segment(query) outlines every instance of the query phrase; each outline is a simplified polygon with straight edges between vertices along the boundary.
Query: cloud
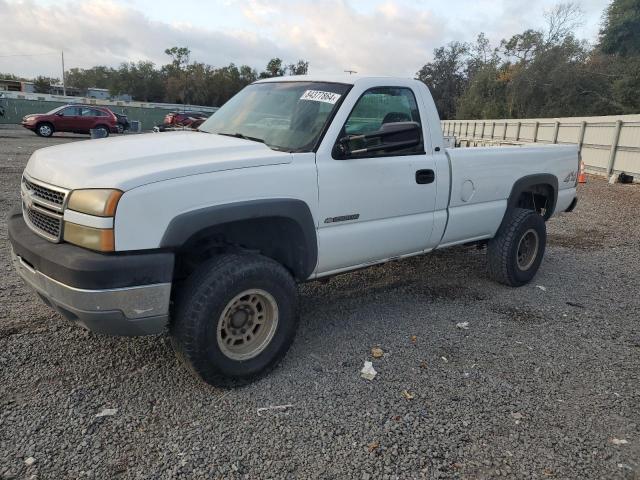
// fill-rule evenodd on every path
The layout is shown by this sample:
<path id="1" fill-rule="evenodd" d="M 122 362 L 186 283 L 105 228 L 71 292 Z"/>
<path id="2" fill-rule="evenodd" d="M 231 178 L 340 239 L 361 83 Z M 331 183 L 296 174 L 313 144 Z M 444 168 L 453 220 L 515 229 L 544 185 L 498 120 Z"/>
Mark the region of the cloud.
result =
<path id="1" fill-rule="evenodd" d="M 271 38 L 276 38 L 278 44 L 286 45 L 296 58 L 305 58 L 311 60 L 311 72 L 341 72 L 346 69 L 356 70 L 360 73 L 382 73 L 390 75 L 413 75 L 442 37 L 445 20 L 436 16 L 428 10 L 403 6 L 391 1 L 379 4 L 370 11 L 361 12 L 345 0 L 323 0 L 290 2 L 285 0 L 252 0 L 243 10 L 248 20 L 258 27 L 270 26 Z"/>
<path id="2" fill-rule="evenodd" d="M 190 26 L 182 26 L 152 20 L 139 10 L 110 1 L 81 1 L 61 2 L 55 6 L 41 6 L 32 1 L 12 2 L 0 0 L 0 18 L 11 20 L 2 22 L 0 33 L 0 45 L 4 45 L 3 54 L 35 54 L 35 57 L 0 57 L 0 72 L 30 75 L 44 74 L 60 76 L 59 53 L 64 48 L 67 68 L 77 67 L 86 68 L 98 64 L 117 65 L 125 61 L 151 60 L 159 64 L 166 63 L 168 59 L 164 53 L 164 49 L 175 45 L 190 47 L 193 59 L 220 66 L 233 62 L 261 66 L 272 56 L 284 54 L 284 50 L 268 38 L 261 37 L 249 31 L 216 31 Z M 38 54 L 52 52 L 51 56 Z"/>
<path id="3" fill-rule="evenodd" d="M 0 44 L 4 47 L 0 55 L 0 71 L 28 76 L 43 75 L 60 76 L 59 51 L 64 49 L 67 68 L 86 68 L 99 64 L 114 66 L 127 61 L 151 60 L 160 65 L 168 61 L 163 49 L 173 46 L 188 46 L 192 52 L 192 59 L 221 67 L 232 62 L 262 69 L 270 58 L 277 56 L 288 62 L 304 59 L 309 61 L 311 73 L 337 73 L 349 68 L 364 73 L 411 76 L 431 57 L 433 49 L 453 40 L 472 41 L 483 30 L 495 45 L 503 38 L 542 24 L 544 10 L 553 6 L 556 0 L 455 0 L 451 2 L 424 0 L 225 0 L 202 2 L 183 0 L 179 7 L 171 0 L 55 0 L 0 0 Z M 606 7 L 608 0 L 582 0 L 588 24 L 579 34 L 595 35 L 600 12 Z M 46 54 L 30 57 L 2 57 L 3 54 Z M 230 19 L 226 24 L 220 21 L 212 28 L 210 19 Z M 180 13 L 180 22 L 172 15 Z"/>

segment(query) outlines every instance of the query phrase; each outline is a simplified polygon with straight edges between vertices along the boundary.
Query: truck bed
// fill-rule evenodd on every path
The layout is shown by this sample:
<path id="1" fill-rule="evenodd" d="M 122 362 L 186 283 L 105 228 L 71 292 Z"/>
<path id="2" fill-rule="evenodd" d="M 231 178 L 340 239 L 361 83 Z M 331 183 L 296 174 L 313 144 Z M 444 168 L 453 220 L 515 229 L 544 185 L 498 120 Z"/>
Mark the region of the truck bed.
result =
<path id="1" fill-rule="evenodd" d="M 511 190 L 516 181 L 529 175 L 550 174 L 558 180 L 558 196 L 554 213 L 565 211 L 576 195 L 575 177 L 571 173 L 577 174 L 578 166 L 578 149 L 576 145 L 549 145 L 543 146 L 488 147 L 475 147 L 460 149 L 446 149 L 450 170 L 450 196 L 448 206 L 446 226 L 438 248 L 449 246 L 458 243 L 493 237 L 502 220 Z"/>

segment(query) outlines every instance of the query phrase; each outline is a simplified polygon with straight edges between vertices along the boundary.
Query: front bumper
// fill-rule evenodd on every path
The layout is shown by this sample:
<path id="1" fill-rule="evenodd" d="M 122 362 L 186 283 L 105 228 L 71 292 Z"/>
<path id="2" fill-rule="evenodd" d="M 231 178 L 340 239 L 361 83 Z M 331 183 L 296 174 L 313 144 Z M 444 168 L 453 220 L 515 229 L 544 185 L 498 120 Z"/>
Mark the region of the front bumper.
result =
<path id="1" fill-rule="evenodd" d="M 73 322 L 97 333 L 130 336 L 154 334 L 163 332 L 168 325 L 173 263 L 173 254 L 169 252 L 155 252 L 143 254 L 115 254 L 107 255 L 89 251 L 69 244 L 54 244 L 43 239 L 29 229 L 18 212 L 9 217 L 9 236 L 12 246 L 12 257 L 15 268 L 25 282 L 35 290 L 45 303 Z"/>

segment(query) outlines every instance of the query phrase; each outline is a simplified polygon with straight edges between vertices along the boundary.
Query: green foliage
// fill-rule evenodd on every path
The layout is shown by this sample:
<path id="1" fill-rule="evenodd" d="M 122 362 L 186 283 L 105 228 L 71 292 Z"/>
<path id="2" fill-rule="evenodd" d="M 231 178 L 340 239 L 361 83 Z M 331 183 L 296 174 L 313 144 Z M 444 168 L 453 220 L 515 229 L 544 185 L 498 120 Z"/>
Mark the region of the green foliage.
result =
<path id="1" fill-rule="evenodd" d="M 59 84 L 59 79 L 50 77 L 38 76 L 33 80 L 35 93 L 49 94 L 51 90 L 51 84 Z"/>
<path id="2" fill-rule="evenodd" d="M 212 106 L 220 106 L 247 85 L 259 79 L 256 70 L 246 65 L 237 66 L 232 63 L 227 66 L 217 68 L 203 63 L 190 61 L 191 53 L 187 47 L 172 47 L 164 51 L 171 58 L 169 63 L 158 68 L 153 62 L 145 61 L 123 63 L 117 68 L 98 66 L 87 69 L 73 68 L 66 71 L 66 84 L 82 90 L 92 87 L 109 89 L 111 95 L 130 94 L 135 100 L 149 102 L 185 103 Z M 259 75 L 261 79 L 285 74 L 300 75 L 307 73 L 309 62 L 299 59 L 297 63 L 284 66 L 282 59 L 274 58 L 269 61 L 264 72 Z M 39 77 L 36 86 L 38 92 L 48 93 L 49 83 L 59 83 L 58 79 L 47 79 Z M 0 78 L 18 78 L 14 76 L 0 74 Z"/>
<path id="3" fill-rule="evenodd" d="M 431 91 L 442 119 L 451 119 L 455 117 L 457 99 L 462 93 L 465 87 L 466 80 L 465 71 L 466 60 L 469 50 L 469 46 L 459 42 L 451 42 L 447 46 L 434 49 L 434 60 L 424 66 L 417 74 L 417 78 L 426 84 Z"/>
<path id="4" fill-rule="evenodd" d="M 259 78 L 269 78 L 283 76 L 285 75 L 286 71 L 282 64 L 282 60 L 279 58 L 272 58 L 267 64 L 265 71 L 260 73 Z"/>
<path id="5" fill-rule="evenodd" d="M 600 32 L 600 42 L 599 47 L 603 53 L 624 56 L 635 56 L 640 55 L 640 0 L 613 0 L 606 11 L 602 28 Z"/>
<path id="6" fill-rule="evenodd" d="M 0 71 L 0 79 L 18 81 L 28 81 L 28 79 L 14 75 L 15 74 L 5 73 L 1 73 Z"/>
<path id="7" fill-rule="evenodd" d="M 570 3 L 560 4 L 546 14 L 547 24 L 545 29 L 524 31 L 500 42 L 498 47 L 492 48 L 484 34 L 480 34 L 475 44 L 451 44 L 434 50 L 434 59 L 417 72 L 417 78 L 429 85 L 442 118 L 524 118 L 570 116 L 603 115 L 626 113 L 637 113 L 640 108 L 640 55 L 632 55 L 634 42 L 640 41 L 640 27 L 635 27 L 635 35 L 615 37 L 629 40 L 618 50 L 605 54 L 605 41 L 614 24 L 629 26 L 630 19 L 635 18 L 640 0 L 615 0 L 607 11 L 600 47 L 595 49 L 574 37 L 573 32 L 580 21 L 580 7 Z M 612 18 L 624 17 L 624 22 L 615 23 Z"/>
<path id="8" fill-rule="evenodd" d="M 299 60 L 296 64 L 289 64 L 287 68 L 289 75 L 305 75 L 308 73 L 309 61 Z"/>

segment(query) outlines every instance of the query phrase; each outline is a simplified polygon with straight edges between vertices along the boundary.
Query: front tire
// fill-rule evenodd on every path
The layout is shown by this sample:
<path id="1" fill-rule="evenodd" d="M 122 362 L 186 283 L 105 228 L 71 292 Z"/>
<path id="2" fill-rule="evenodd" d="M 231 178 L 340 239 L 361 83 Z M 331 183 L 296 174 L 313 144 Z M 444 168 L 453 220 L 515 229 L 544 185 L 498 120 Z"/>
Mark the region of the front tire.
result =
<path id="1" fill-rule="evenodd" d="M 213 258 L 205 263 L 186 280 L 177 295 L 174 320 L 171 326 L 171 340 L 178 357 L 200 378 L 210 384 L 224 387 L 248 382 L 262 376 L 276 365 L 284 357 L 294 338 L 298 322 L 297 299 L 297 288 L 294 280 L 288 271 L 275 261 L 259 255 L 241 254 L 224 254 Z"/>
<path id="2" fill-rule="evenodd" d="M 38 124 L 35 131 L 38 136 L 45 137 L 50 137 L 52 136 L 54 132 L 54 128 L 52 124 L 45 122 Z"/>
<path id="3" fill-rule="evenodd" d="M 502 225 L 494 238 L 489 241 L 487 251 L 489 276 L 500 283 L 514 287 L 519 287 L 531 281 L 536 274 L 543 258 L 546 246 L 546 225 L 543 217 L 534 211 L 518 208 L 514 209 L 506 223 Z"/>

